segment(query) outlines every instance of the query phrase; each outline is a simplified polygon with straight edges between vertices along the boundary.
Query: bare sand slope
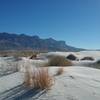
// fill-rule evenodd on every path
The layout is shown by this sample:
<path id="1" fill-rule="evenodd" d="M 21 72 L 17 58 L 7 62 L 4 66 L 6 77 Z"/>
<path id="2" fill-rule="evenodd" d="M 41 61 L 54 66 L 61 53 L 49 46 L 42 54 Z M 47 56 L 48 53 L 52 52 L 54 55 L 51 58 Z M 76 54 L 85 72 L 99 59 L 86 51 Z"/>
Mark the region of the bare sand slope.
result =
<path id="1" fill-rule="evenodd" d="M 7 87 L 5 88 L 9 87 L 9 91 L 6 91 L 0 94 L 0 100 L 100 100 L 100 70 L 98 69 L 91 68 L 85 67 L 81 67 L 77 66 L 75 67 L 64 67 L 64 73 L 62 75 L 58 76 L 55 77 L 55 83 L 50 90 L 46 93 L 43 92 L 45 91 L 41 91 L 32 89 L 27 89 L 21 85 L 20 87 L 20 85 L 22 82 L 22 77 L 20 77 L 19 73 L 13 74 L 11 75 L 13 76 L 5 76 L 5 78 L 1 79 L 0 77 L 0 84 L 1 84 L 3 81 L 5 85 L 0 85 L 0 90 L 4 90 L 5 86 Z M 50 68 L 50 70 L 51 71 L 53 75 L 57 69 L 57 67 L 54 67 Z M 12 82 L 9 81 L 13 81 L 13 86 L 12 83 Z M 19 80 L 15 80 L 15 78 L 17 79 Z M 18 74 L 17 76 L 15 75 Z"/>
<path id="2" fill-rule="evenodd" d="M 0 93 L 4 92 L 13 88 L 17 86 L 22 84 L 23 82 L 24 77 L 23 77 L 21 73 L 17 72 L 15 73 L 1 77 L 0 78 Z"/>
<path id="3" fill-rule="evenodd" d="M 62 75 L 58 77 L 54 78 L 56 79 L 55 84 L 49 92 L 37 100 L 100 100 L 100 70 L 96 69 L 89 68 L 79 67 L 68 67 L 70 68 L 66 68 L 64 69 L 68 72 L 66 72 Z"/>

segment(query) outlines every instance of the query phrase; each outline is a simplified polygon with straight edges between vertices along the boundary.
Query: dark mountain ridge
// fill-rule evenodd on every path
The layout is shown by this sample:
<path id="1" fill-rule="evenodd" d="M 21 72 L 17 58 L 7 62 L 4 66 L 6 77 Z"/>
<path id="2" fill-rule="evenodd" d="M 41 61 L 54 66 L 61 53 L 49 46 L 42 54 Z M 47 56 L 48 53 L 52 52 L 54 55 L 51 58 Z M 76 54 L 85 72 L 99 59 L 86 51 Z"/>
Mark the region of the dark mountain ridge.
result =
<path id="1" fill-rule="evenodd" d="M 66 45 L 65 41 L 60 41 L 54 40 L 53 38 L 43 39 L 39 38 L 41 37 L 34 35 L 36 36 L 31 36 L 23 34 L 17 35 L 19 34 L 13 34 L 7 33 L 3 32 L 5 33 L 0 33 L 0 50 L 37 50 L 42 51 L 40 50 L 45 51 L 79 51 L 84 49 L 77 48 L 67 45 Z"/>

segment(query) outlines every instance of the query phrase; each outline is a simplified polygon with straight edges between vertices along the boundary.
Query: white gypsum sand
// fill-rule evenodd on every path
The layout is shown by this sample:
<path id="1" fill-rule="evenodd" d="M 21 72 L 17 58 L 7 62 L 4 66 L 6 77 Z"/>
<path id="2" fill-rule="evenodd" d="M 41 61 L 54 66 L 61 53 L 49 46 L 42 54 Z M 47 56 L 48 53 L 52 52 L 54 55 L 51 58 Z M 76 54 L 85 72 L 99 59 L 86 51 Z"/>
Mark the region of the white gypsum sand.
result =
<path id="1" fill-rule="evenodd" d="M 22 84 L 24 82 L 24 78 L 22 74 L 18 72 L 15 73 L 1 77 L 0 80 L 0 93 L 4 92 L 13 88 L 17 86 Z"/>
<path id="2" fill-rule="evenodd" d="M 37 100 L 85 100 L 100 100 L 100 69 L 91 68 L 87 66 L 87 68 L 85 65 L 91 64 L 96 62 L 99 58 L 100 60 L 100 51 L 83 51 L 79 52 L 51 52 L 43 54 L 42 55 L 45 59 L 48 54 L 51 55 L 53 54 L 54 55 L 68 56 L 69 54 L 73 54 L 79 58 L 80 59 L 87 56 L 93 57 L 96 60 L 92 61 L 87 61 L 89 60 L 81 61 L 82 60 L 76 61 L 71 61 L 75 64 L 73 66 L 69 66 L 63 67 L 64 71 L 61 75 L 57 76 L 55 76 L 59 68 L 58 66 L 49 66 L 49 74 L 53 76 L 55 81 L 55 83 L 47 93 L 42 95 L 39 98 L 38 93 L 36 94 Z M 7 75 L 6 76 L 0 77 L 0 97 L 3 97 L 2 94 L 3 93 L 4 95 L 6 91 L 16 87 L 17 86 L 22 84 L 24 80 L 23 79 L 23 74 L 26 70 L 26 68 L 29 68 L 29 72 L 35 71 L 33 70 L 43 64 L 47 63 L 48 60 L 47 59 L 41 60 L 31 60 L 27 58 L 22 58 L 22 61 L 19 61 L 19 72 Z M 32 100 L 36 97 L 35 96 L 31 94 L 31 98 L 29 95 L 30 95 L 30 91 L 29 93 L 27 89 L 26 92 L 27 90 L 26 98 L 24 98 L 25 96 L 19 92 L 21 96 L 22 95 L 21 97 L 20 99 L 22 100 L 26 99 L 28 100 Z M 7 92 L 5 98 L 5 100 L 10 100 L 6 97 L 8 97 Z M 10 97 L 15 97 L 15 95 L 12 95 L 8 93 Z M 18 93 L 13 92 L 16 94 L 16 98 L 17 98 L 17 94 Z M 13 98 L 9 98 L 12 100 L 13 100 Z M 17 91 L 22 91 L 23 90 L 19 90 Z M 62 67 L 61 65 L 60 67 Z M 1 98 L 0 99 L 2 100 Z M 19 97 L 18 99 L 19 100 Z"/>

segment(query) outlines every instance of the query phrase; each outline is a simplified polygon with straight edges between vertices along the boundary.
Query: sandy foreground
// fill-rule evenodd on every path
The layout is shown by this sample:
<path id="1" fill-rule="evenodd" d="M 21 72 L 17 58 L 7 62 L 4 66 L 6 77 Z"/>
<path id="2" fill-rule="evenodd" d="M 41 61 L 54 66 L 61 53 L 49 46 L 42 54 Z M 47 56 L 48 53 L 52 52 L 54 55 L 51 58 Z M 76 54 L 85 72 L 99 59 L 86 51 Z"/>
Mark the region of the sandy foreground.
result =
<path id="1" fill-rule="evenodd" d="M 64 72 L 63 74 L 59 76 L 55 76 L 54 79 L 55 80 L 54 84 L 48 92 L 37 90 L 27 88 L 24 86 L 23 85 L 24 77 L 22 71 L 18 72 L 15 72 L 8 75 L 3 75 L 5 76 L 0 77 L 0 100 L 100 100 L 100 69 L 98 69 L 82 66 L 70 66 L 68 67 L 64 67 Z M 100 53 L 100 52 L 93 52 L 91 51 L 90 53 L 86 52 L 80 52 L 75 54 L 79 56 L 80 57 L 82 57 L 86 55 L 87 53 L 90 57 L 90 55 L 96 58 L 97 59 L 99 59 Z M 53 75 L 55 74 L 58 68 L 58 67 L 53 66 L 55 67 L 50 67 L 49 70 L 50 74 Z M 65 53 L 61 53 L 61 52 L 57 54 L 63 55 Z M 68 55 L 67 52 L 66 55 Z"/>
<path id="2" fill-rule="evenodd" d="M 85 100 L 100 100 L 100 70 L 92 68 L 90 68 L 75 66 L 77 67 L 69 67 L 65 68 L 65 72 L 62 75 L 58 76 L 55 77 L 55 82 L 53 86 L 51 88 L 47 93 L 43 93 L 44 94 L 40 95 L 41 93 L 39 92 L 38 92 L 35 94 L 34 95 L 35 91 L 33 90 L 28 90 L 23 87 L 23 85 L 21 85 L 23 81 L 23 79 L 20 74 L 21 73 L 16 73 L 0 78 L 0 92 L 3 91 L 3 93 L 0 93 L 0 100 L 35 100 L 33 99 L 42 100 L 75 100 L 84 100 L 84 96 L 85 98 Z M 54 71 L 51 72 L 55 72 L 56 71 L 56 67 L 54 68 L 49 69 Z M 11 89 L 13 90 L 10 90 Z M 5 90 L 7 91 L 4 91 Z M 28 96 L 25 96 L 26 95 Z"/>

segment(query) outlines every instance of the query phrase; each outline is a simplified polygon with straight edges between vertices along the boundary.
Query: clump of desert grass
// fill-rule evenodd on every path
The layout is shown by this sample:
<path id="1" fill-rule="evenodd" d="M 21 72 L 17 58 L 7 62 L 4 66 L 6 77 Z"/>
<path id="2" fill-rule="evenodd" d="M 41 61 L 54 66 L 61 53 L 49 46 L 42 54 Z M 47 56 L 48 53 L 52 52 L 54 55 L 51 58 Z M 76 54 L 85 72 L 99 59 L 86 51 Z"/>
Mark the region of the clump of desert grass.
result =
<path id="1" fill-rule="evenodd" d="M 72 64 L 73 63 L 64 57 L 62 56 L 54 56 L 50 58 L 48 62 L 48 66 L 71 66 Z"/>
<path id="2" fill-rule="evenodd" d="M 70 60 L 76 60 L 77 58 L 75 55 L 71 54 L 66 57 L 66 58 Z"/>
<path id="3" fill-rule="evenodd" d="M 65 68 L 62 67 L 58 68 L 58 69 L 55 75 L 56 76 L 58 76 L 64 73 L 64 69 Z"/>
<path id="4" fill-rule="evenodd" d="M 81 59 L 82 60 L 88 60 L 93 61 L 94 59 L 95 58 L 91 57 L 88 56 Z"/>
<path id="5" fill-rule="evenodd" d="M 42 67 L 40 68 L 36 68 L 38 69 L 32 72 L 28 72 L 28 70 L 25 75 L 25 85 L 28 87 L 39 89 L 43 90 L 45 89 L 49 90 L 47 89 L 51 89 L 50 88 L 53 84 L 53 80 L 52 76 L 49 75 L 48 68 L 44 67 L 46 68 Z"/>
<path id="6" fill-rule="evenodd" d="M 32 59 L 36 59 L 37 57 L 37 53 L 35 53 L 29 58 Z"/>

